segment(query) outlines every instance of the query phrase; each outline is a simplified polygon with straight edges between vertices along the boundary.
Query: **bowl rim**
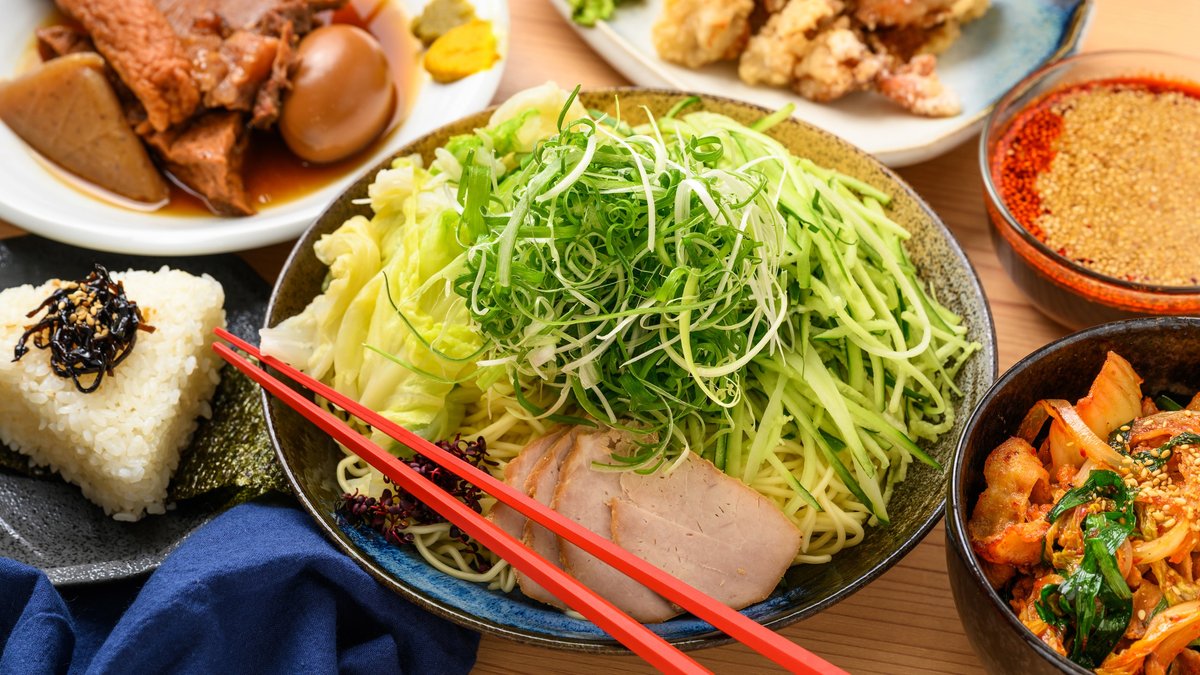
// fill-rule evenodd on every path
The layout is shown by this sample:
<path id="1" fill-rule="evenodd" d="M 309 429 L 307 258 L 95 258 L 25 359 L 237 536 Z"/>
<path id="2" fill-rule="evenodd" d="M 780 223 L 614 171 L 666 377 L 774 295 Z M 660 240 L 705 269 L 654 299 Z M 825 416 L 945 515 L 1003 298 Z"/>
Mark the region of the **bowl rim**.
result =
<path id="1" fill-rule="evenodd" d="M 967 443 L 989 404 L 1019 375 L 1047 356 L 1078 343 L 1104 335 L 1121 334 L 1133 329 L 1143 330 L 1182 327 L 1200 330 L 1200 316 L 1157 316 L 1135 318 L 1101 324 L 1068 334 L 1041 347 L 1020 359 L 995 381 L 983 396 L 965 425 L 955 450 L 947 486 L 945 530 L 948 543 L 961 557 L 975 586 L 983 590 L 994 607 L 1000 610 L 1008 627 L 1016 631 L 1018 636 L 1048 662 L 1064 672 L 1092 675 L 1090 671 L 1051 650 L 1046 644 L 1036 639 L 1019 620 L 1008 604 L 989 583 L 967 538 L 967 519 L 964 515 L 972 505 L 959 489 L 966 479 L 964 461 Z"/>
<path id="2" fill-rule="evenodd" d="M 1056 265 L 1096 283 L 1112 287 L 1120 291 L 1186 298 L 1200 294 L 1200 284 L 1188 286 L 1173 286 L 1124 280 L 1095 271 L 1060 254 L 1031 233 L 1012 214 L 993 179 L 992 170 L 992 157 L 988 147 L 1010 128 L 1011 119 L 1002 125 L 998 123 L 1001 117 L 1008 113 L 1014 102 L 1052 74 L 1075 64 L 1113 57 L 1164 57 L 1193 63 L 1200 69 L 1200 58 L 1163 50 L 1139 49 L 1113 49 L 1079 53 L 1050 61 L 1025 77 L 1002 97 L 989 112 L 980 135 L 977 155 L 987 204 L 1002 217 L 1003 223 L 993 223 L 996 228 L 1006 225 L 1034 250 Z M 1050 90 L 1013 112 L 1014 117 L 1055 90 Z M 1189 78 L 1170 77 L 1177 81 L 1189 81 Z M 1090 81 L 1101 81 L 1112 78 L 1100 77 Z M 1200 87 L 1200 77 L 1192 82 Z"/>
<path id="3" fill-rule="evenodd" d="M 393 577 L 374 558 L 354 545 L 303 489 L 300 478 L 286 460 L 271 411 L 278 403 L 264 390 L 262 398 L 267 427 L 276 456 L 297 499 L 326 537 L 386 587 L 431 613 L 478 632 L 545 648 L 596 654 L 630 655 L 629 650 L 611 638 L 590 638 L 549 636 L 510 627 L 472 615 L 462 609 L 437 600 Z M 928 217 L 939 236 L 945 242 L 958 266 L 965 268 L 970 294 L 979 301 L 979 310 L 983 321 L 972 329 L 982 346 L 975 358 L 990 358 L 990 368 L 985 364 L 987 380 L 994 381 L 998 372 L 996 332 L 994 318 L 978 273 L 955 236 L 929 204 L 894 170 L 849 141 L 798 118 L 790 117 L 782 123 L 798 124 L 829 140 L 850 154 L 860 156 L 876 167 Z M 942 518 L 946 504 L 945 492 L 909 537 L 870 568 L 866 573 L 844 585 L 827 598 L 809 607 L 787 609 L 761 625 L 777 630 L 820 613 L 857 592 L 881 576 L 916 547 Z M 763 106 L 719 95 L 649 87 L 621 86 L 585 88 L 579 94 L 610 96 L 632 93 L 670 96 L 681 99 L 694 96 L 702 101 L 717 102 L 754 110 L 766 115 L 775 112 Z M 300 257 L 309 254 L 313 232 L 346 192 L 342 193 L 309 226 L 297 240 L 279 273 L 265 313 L 264 328 L 270 327 L 285 280 Z M 410 149 L 465 119 L 490 115 L 498 108 L 498 104 L 447 123 L 411 141 L 386 160 L 360 174 L 349 189 L 386 167 L 397 157 L 411 153 Z M 668 640 L 676 648 L 687 651 L 731 644 L 734 640 L 723 632 L 714 629 L 707 633 Z M 942 481 L 948 481 L 947 471 L 943 468 Z"/>

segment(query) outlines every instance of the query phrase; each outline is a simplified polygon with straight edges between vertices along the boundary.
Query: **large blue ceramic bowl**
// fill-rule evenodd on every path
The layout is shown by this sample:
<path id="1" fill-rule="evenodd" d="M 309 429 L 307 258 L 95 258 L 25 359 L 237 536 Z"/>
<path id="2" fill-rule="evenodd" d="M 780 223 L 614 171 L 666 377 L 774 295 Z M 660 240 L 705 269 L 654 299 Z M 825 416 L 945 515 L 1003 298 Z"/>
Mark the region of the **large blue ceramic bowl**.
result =
<path id="1" fill-rule="evenodd" d="M 514 594 L 504 594 L 447 576 L 426 565 L 416 552 L 386 544 L 379 536 L 347 527 L 333 513 L 340 494 L 334 478 L 336 462 L 344 456 L 329 439 L 282 403 L 266 401 L 269 426 L 279 456 L 302 503 L 337 545 L 387 586 L 436 613 L 476 630 L 551 647 L 599 652 L 620 651 L 621 647 L 591 624 Z M 954 238 L 923 201 L 902 180 L 876 160 L 842 140 L 801 122 L 788 120 L 769 132 L 796 153 L 865 181 L 893 196 L 890 215 L 912 233 L 908 251 L 939 300 L 965 318 L 972 338 L 984 346 L 963 368 L 959 382 L 964 395 L 956 401 L 959 423 L 928 451 L 948 466 L 962 424 L 994 377 L 996 364 L 992 320 L 975 273 Z M 777 628 L 811 615 L 843 599 L 881 574 L 919 542 L 941 515 L 946 475 L 923 465 L 914 465 L 890 502 L 891 526 L 871 529 L 862 544 L 839 555 L 830 564 L 793 567 L 772 597 L 745 610 L 747 615 L 764 624 Z M 371 215 L 360 201 L 374 177 L 373 170 L 339 198 L 299 241 L 278 281 L 267 316 L 267 326 L 300 312 L 320 290 L 327 271 L 312 252 L 312 243 L 356 214 Z M 581 100 L 590 108 L 609 109 L 616 93 L 626 111 L 644 106 L 660 117 L 685 95 L 678 92 L 633 89 L 584 93 Z M 658 633 L 682 648 L 712 646 L 728 639 L 706 623 L 686 615 L 653 627 Z M 450 125 L 415 142 L 403 152 L 422 154 L 429 162 L 433 151 L 450 137 L 486 123 L 486 111 Z M 747 123 L 768 113 L 764 108 L 704 95 L 702 106 Z"/>

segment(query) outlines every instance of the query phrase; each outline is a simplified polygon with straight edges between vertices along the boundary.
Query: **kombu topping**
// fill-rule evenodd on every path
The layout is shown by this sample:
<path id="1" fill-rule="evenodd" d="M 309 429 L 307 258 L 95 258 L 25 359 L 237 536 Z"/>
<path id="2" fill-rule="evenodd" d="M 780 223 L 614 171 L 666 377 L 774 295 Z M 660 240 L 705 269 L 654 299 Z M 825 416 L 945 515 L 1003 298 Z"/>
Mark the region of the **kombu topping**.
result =
<path id="1" fill-rule="evenodd" d="M 147 324 L 138 305 L 127 297 L 122 283 L 111 279 L 107 270 L 98 263 L 92 272 L 82 281 L 55 281 L 56 290 L 36 308 L 26 315 L 31 319 L 44 311 L 42 318 L 26 328 L 15 347 L 13 362 L 18 361 L 30 351 L 30 346 L 49 351 L 52 370 L 57 376 L 71 379 L 79 391 L 86 394 L 96 391 L 106 375 L 112 375 L 114 370 L 134 349 L 139 331 L 154 332 L 154 327 Z"/>

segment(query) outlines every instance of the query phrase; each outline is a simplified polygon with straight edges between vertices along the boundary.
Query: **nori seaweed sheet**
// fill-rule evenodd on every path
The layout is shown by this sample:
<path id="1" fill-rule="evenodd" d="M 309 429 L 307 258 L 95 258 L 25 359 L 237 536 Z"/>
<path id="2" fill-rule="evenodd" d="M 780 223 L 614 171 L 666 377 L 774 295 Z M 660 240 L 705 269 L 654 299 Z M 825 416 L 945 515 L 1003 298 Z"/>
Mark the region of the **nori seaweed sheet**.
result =
<path id="1" fill-rule="evenodd" d="M 213 413 L 211 419 L 202 420 L 189 445 L 185 450 L 168 490 L 168 503 L 208 496 L 230 506 L 270 493 L 289 493 L 290 489 L 276 458 L 267 431 L 258 386 L 231 366 L 226 365 L 222 370 L 222 378 L 211 402 Z M 46 469 L 32 466 L 27 457 L 0 444 L 0 470 L 38 477 L 54 475 Z"/>
<path id="2" fill-rule="evenodd" d="M 183 457 L 168 491 L 168 501 L 181 501 L 220 490 L 229 490 L 231 503 L 240 503 L 270 492 L 291 492 L 287 481 L 277 461 L 266 427 L 259 386 L 231 366 L 227 365 L 222 369 L 222 380 L 212 401 L 213 417 L 202 421 Z"/>

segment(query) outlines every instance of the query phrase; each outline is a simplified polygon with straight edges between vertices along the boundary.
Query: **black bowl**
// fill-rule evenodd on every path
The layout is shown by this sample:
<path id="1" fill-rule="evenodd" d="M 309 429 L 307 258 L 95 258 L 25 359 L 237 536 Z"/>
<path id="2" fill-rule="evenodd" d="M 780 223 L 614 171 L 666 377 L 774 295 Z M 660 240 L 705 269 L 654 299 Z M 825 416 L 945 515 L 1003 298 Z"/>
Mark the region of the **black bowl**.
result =
<path id="1" fill-rule="evenodd" d="M 1085 395 L 1111 349 L 1127 359 L 1144 381 L 1142 391 L 1151 394 L 1170 392 L 1190 398 L 1200 387 L 1200 317 L 1167 317 L 1135 319 L 1101 325 L 1067 336 L 1022 359 L 993 385 L 973 414 L 962 435 L 953 464 L 947 498 L 946 527 L 947 536 L 946 557 L 955 602 L 967 636 L 990 673 L 1090 673 L 1052 651 L 1021 624 L 1000 593 L 990 587 L 967 540 L 966 526 L 976 499 L 985 487 L 981 469 L 988 454 L 1016 431 L 1016 427 L 1033 404 L 1044 398 L 1062 398 L 1073 401 Z"/>

